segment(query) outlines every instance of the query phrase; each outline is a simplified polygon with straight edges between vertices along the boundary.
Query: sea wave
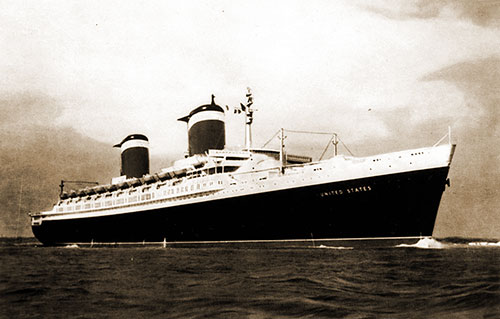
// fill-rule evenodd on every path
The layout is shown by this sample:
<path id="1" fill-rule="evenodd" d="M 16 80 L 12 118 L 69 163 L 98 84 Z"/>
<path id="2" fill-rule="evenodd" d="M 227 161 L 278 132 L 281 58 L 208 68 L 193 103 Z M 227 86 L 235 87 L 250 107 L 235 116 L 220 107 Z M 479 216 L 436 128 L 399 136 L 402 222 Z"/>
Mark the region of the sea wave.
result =
<path id="1" fill-rule="evenodd" d="M 500 318 L 500 266 L 495 261 L 500 258 L 497 242 L 483 239 L 438 239 L 437 238 L 405 239 L 406 248 L 396 248 L 394 241 L 325 241 L 311 249 L 311 243 L 293 246 L 289 244 L 229 245 L 151 249 L 141 247 L 85 249 L 67 249 L 51 247 L 18 246 L 16 242 L 0 247 L 0 273 L 8 275 L 0 277 L 0 318 L 65 318 L 69 316 L 79 318 L 372 318 Z M 420 248 L 441 246 L 436 250 Z"/>

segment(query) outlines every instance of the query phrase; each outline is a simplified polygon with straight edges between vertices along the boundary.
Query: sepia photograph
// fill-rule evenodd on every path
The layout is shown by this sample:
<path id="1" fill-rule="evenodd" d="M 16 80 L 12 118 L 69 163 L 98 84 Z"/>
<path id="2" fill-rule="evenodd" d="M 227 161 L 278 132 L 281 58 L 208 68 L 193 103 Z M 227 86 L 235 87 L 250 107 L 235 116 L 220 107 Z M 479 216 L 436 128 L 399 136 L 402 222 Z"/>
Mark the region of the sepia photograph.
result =
<path id="1" fill-rule="evenodd" d="M 500 0 L 407 0 L 146 1 L 0 0 L 0 318 L 500 318 Z"/>

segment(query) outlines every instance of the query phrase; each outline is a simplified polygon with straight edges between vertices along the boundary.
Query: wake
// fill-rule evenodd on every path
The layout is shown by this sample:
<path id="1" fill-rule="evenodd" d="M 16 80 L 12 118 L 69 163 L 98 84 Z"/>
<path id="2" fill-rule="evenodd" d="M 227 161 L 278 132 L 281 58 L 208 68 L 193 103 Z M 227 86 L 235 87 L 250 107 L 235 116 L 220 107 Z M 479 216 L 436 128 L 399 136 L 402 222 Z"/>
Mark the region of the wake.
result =
<path id="1" fill-rule="evenodd" d="M 450 243 L 439 241 L 433 238 L 429 237 L 424 237 L 414 244 L 399 244 L 394 247 L 406 247 L 424 249 L 437 249 L 460 248 L 470 248 L 491 247 L 500 247 L 500 241 L 496 242 L 476 241 L 465 243 Z"/>
<path id="2" fill-rule="evenodd" d="M 424 249 L 442 249 L 446 247 L 446 245 L 434 239 L 429 237 L 427 237 L 420 239 L 417 243 L 413 244 L 400 244 L 395 247 L 410 247 Z"/>
<path id="3" fill-rule="evenodd" d="M 344 250 L 350 250 L 354 248 L 352 247 L 336 246 L 330 246 L 322 245 L 318 245 L 320 246 L 315 246 L 315 248 L 327 249 Z"/>

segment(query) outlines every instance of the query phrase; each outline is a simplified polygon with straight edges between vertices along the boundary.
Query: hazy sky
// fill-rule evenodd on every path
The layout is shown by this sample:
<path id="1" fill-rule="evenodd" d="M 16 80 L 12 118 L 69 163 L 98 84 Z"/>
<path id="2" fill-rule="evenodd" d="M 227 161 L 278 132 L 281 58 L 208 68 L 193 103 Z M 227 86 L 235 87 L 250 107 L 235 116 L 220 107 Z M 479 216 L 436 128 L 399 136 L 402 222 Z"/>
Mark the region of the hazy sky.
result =
<path id="1" fill-rule="evenodd" d="M 248 86 L 253 90 L 256 109 L 254 131 L 255 146 L 263 144 L 281 127 L 292 129 L 338 132 L 342 140 L 358 155 L 432 145 L 451 128 L 458 147 L 454 175 L 471 180 L 451 189 L 458 190 L 457 198 L 481 185 L 489 185 L 500 182 L 499 112 L 500 100 L 500 4 L 495 0 L 352 1 L 4 1 L 0 0 L 0 100 L 3 113 L 0 122 L 0 135 L 34 124 L 58 129 L 67 128 L 112 146 L 130 133 L 143 133 L 150 137 L 152 156 L 180 157 L 186 149 L 186 123 L 175 121 L 198 105 L 209 103 L 211 94 L 215 94 L 218 105 L 235 106 L 242 102 Z M 244 144 L 243 117 L 227 114 L 227 145 L 235 146 Z M 498 190 L 481 194 L 499 207 Z M 489 219 L 498 220 L 498 216 L 488 212 Z"/>
<path id="2" fill-rule="evenodd" d="M 446 132 L 447 126 L 458 127 L 465 125 L 470 114 L 462 90 L 447 81 L 422 81 L 423 76 L 456 63 L 500 55 L 498 5 L 480 1 L 488 14 L 482 14 L 478 8 L 467 9 L 468 1 L 275 1 L 1 1 L 0 24 L 0 69 L 2 74 L 0 88 L 2 92 L 42 92 L 60 106 L 59 114 L 47 120 L 61 126 L 71 126 L 83 134 L 110 144 L 117 143 L 130 132 L 143 132 L 151 138 L 153 154 L 166 153 L 180 154 L 186 147 L 185 124 L 175 121 L 198 105 L 209 102 L 212 92 L 220 105 L 236 105 L 243 100 L 247 85 L 253 89 L 256 108 L 255 140 L 261 143 L 267 140 L 279 127 L 338 131 L 346 142 L 385 137 L 389 134 L 385 117 L 409 116 L 396 119 L 414 125 L 451 114 L 449 121 L 436 126 L 436 139 Z M 242 117 L 228 116 L 228 145 L 243 144 Z M 43 117 L 44 109 L 37 110 Z"/>

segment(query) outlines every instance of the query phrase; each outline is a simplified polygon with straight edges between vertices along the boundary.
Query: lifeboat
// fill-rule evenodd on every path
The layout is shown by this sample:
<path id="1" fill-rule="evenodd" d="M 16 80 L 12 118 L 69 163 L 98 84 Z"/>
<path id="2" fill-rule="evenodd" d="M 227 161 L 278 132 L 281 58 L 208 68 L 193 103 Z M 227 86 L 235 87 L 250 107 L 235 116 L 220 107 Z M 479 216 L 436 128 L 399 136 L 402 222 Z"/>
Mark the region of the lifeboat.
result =
<path id="1" fill-rule="evenodd" d="M 106 192 L 106 190 L 103 185 L 101 185 L 94 187 L 94 188 L 96 192 L 96 193 L 101 194 L 105 192 Z"/>
<path id="2" fill-rule="evenodd" d="M 85 196 L 85 192 L 84 189 L 80 189 L 76 191 L 77 196 L 80 197 Z"/>
<path id="3" fill-rule="evenodd" d="M 158 174 L 159 179 L 163 181 L 164 180 L 171 179 L 175 177 L 174 169 L 171 166 L 170 168 L 162 169 L 161 173 Z"/>
<path id="4" fill-rule="evenodd" d="M 174 170 L 173 172 L 175 177 L 181 177 L 186 175 L 187 169 L 187 168 L 183 167 L 185 168 L 179 168 Z"/>
<path id="5" fill-rule="evenodd" d="M 116 186 L 120 189 L 125 189 L 131 186 L 125 181 L 120 183 Z"/>
<path id="6" fill-rule="evenodd" d="M 156 182 L 156 178 L 155 180 L 154 175 L 145 175 L 144 178 L 144 183 L 146 184 L 150 184 L 154 182 Z"/>
<path id="7" fill-rule="evenodd" d="M 83 190 L 86 196 L 87 195 L 92 195 L 96 193 L 94 188 L 90 188 L 88 187 Z"/>
<path id="8" fill-rule="evenodd" d="M 161 182 L 162 181 L 166 180 L 172 177 L 170 176 L 169 172 L 164 171 L 160 173 L 159 172 L 158 176 Z"/>
<path id="9" fill-rule="evenodd" d="M 108 190 L 109 192 L 117 190 L 117 185 L 113 184 L 109 184 L 104 186 L 107 192 Z"/>
<path id="10" fill-rule="evenodd" d="M 127 183 L 132 187 L 141 185 L 141 181 L 137 178 L 134 178 L 127 181 Z"/>

